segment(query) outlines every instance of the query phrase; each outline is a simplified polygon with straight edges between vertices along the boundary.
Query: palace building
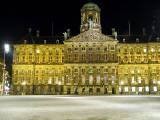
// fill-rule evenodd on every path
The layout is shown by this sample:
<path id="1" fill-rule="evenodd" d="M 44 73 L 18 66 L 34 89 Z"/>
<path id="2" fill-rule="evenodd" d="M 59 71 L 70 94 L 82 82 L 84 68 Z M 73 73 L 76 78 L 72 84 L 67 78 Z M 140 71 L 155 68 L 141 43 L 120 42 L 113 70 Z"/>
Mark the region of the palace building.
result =
<path id="1" fill-rule="evenodd" d="M 160 45 L 159 38 L 157 38 L 157 42 L 152 42 L 140 43 L 141 38 L 137 38 L 135 43 L 127 43 L 124 38 L 122 43 L 120 42 L 117 36 L 117 32 L 114 32 L 114 36 L 109 36 L 102 34 L 102 30 L 100 16 L 101 9 L 95 3 L 89 2 L 82 7 L 81 12 L 81 17 L 80 34 L 76 36 L 71 37 L 66 33 L 63 34 L 65 39 L 62 44 L 58 42 L 55 44 L 49 44 L 45 39 L 43 44 L 29 43 L 27 39 L 24 44 L 15 44 L 14 49 L 12 69 L 12 88 L 13 94 L 40 95 L 47 95 L 60 94 L 65 95 L 69 94 L 88 95 L 98 95 L 109 94 L 107 95 L 116 94 L 127 94 L 131 95 L 138 94 L 160 94 Z"/>

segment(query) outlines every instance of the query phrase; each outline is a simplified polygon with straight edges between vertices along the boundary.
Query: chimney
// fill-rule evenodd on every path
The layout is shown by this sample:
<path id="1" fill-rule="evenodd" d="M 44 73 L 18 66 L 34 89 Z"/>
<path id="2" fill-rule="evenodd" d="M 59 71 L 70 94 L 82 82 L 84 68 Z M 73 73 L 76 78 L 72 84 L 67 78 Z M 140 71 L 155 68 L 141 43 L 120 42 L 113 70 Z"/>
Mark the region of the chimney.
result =
<path id="1" fill-rule="evenodd" d="M 136 42 L 139 43 L 139 38 L 136 38 Z"/>
<path id="2" fill-rule="evenodd" d="M 70 29 L 67 29 L 67 35 L 69 39 L 70 37 Z"/>
<path id="3" fill-rule="evenodd" d="M 115 28 L 112 28 L 112 36 L 115 36 Z"/>
<path id="4" fill-rule="evenodd" d="M 144 28 L 142 28 L 142 35 L 145 36 L 146 36 L 146 29 Z"/>
<path id="5" fill-rule="evenodd" d="M 30 34 L 32 32 L 32 28 L 29 28 L 28 31 Z"/>
<path id="6" fill-rule="evenodd" d="M 158 37 L 156 38 L 157 42 L 160 42 L 160 38 Z"/>
<path id="7" fill-rule="evenodd" d="M 24 40 L 24 44 L 27 44 L 27 40 Z"/>
<path id="8" fill-rule="evenodd" d="M 56 44 L 59 44 L 59 40 L 56 40 Z"/>
<path id="9" fill-rule="evenodd" d="M 126 41 L 124 37 L 123 39 L 123 43 L 127 42 Z"/>
<path id="10" fill-rule="evenodd" d="M 36 37 L 39 38 L 40 36 L 40 31 L 38 29 L 36 32 Z"/>
<path id="11" fill-rule="evenodd" d="M 44 40 L 44 44 L 46 44 L 47 40 Z"/>

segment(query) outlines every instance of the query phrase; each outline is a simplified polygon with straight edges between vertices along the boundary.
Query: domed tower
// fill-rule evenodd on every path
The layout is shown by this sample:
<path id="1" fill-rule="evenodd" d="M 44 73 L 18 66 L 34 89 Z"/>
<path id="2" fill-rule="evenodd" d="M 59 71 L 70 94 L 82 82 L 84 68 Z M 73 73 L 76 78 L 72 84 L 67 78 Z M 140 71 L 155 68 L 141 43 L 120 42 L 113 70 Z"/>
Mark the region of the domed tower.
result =
<path id="1" fill-rule="evenodd" d="M 86 4 L 82 7 L 81 12 L 81 22 L 80 31 L 81 33 L 90 29 L 92 29 L 98 32 L 101 32 L 101 28 L 100 17 L 100 12 L 101 10 L 98 6 L 98 5 L 92 2 L 90 2 Z"/>

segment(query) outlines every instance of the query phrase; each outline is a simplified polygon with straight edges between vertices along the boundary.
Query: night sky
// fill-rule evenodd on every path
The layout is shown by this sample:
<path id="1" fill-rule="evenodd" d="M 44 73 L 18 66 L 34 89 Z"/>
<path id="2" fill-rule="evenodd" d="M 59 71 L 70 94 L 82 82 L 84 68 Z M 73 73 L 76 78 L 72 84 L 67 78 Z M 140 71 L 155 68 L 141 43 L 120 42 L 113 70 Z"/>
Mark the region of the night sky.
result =
<path id="1" fill-rule="evenodd" d="M 131 30 L 132 34 L 140 34 L 144 26 L 148 32 L 151 28 L 153 19 L 157 20 L 156 28 L 157 26 L 158 30 L 160 25 L 158 22 L 160 21 L 160 0 L 61 0 L 39 1 L 35 2 L 31 1 L 23 1 L 19 2 L 13 1 L 14 2 L 9 1 L 0 4 L 0 54 L 4 55 L 3 54 L 2 45 L 3 47 L 4 42 L 8 42 L 13 44 L 20 40 L 28 33 L 28 28 L 31 27 L 34 36 L 39 28 L 41 36 L 51 36 L 51 26 L 52 20 L 54 23 L 54 36 L 62 36 L 66 29 L 71 28 L 71 35 L 75 35 L 79 33 L 80 23 L 80 10 L 85 3 L 91 1 L 97 4 L 101 9 L 101 18 L 102 30 L 104 34 L 111 34 L 111 28 L 115 27 L 119 34 L 123 35 L 123 34 L 127 33 L 128 29 L 128 20 L 131 24 Z M 8 64 L 12 63 L 12 50 L 6 57 Z"/>
<path id="2" fill-rule="evenodd" d="M 0 41 L 13 41 L 20 40 L 28 31 L 28 27 L 32 27 L 33 35 L 38 28 L 41 32 L 41 36 L 51 35 L 51 22 L 54 21 L 54 35 L 58 35 L 61 36 L 64 31 L 68 28 L 72 29 L 71 30 L 71 34 L 74 35 L 79 33 L 80 21 L 80 10 L 82 6 L 86 3 L 91 0 L 62 0 L 42 1 L 38 1 L 33 3 L 33 1 L 24 1 L 15 3 L 15 1 L 12 3 L 7 3 L 1 4 L 0 11 Z M 111 28 L 113 27 L 117 29 L 119 34 L 124 34 L 128 29 L 128 21 L 131 21 L 131 26 L 132 34 L 137 34 L 141 31 L 142 27 L 146 27 L 147 29 L 151 28 L 154 15 L 159 20 L 160 12 L 160 1 L 156 0 L 92 0 L 94 2 L 101 8 L 101 22 L 103 30 L 103 33 L 107 34 L 111 34 Z"/>

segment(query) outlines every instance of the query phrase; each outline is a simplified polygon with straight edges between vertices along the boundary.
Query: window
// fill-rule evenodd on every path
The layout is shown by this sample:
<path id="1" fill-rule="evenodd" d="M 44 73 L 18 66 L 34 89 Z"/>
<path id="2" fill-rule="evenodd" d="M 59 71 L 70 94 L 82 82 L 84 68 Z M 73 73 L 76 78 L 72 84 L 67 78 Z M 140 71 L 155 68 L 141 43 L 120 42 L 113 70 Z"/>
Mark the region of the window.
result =
<path id="1" fill-rule="evenodd" d="M 85 50 L 84 46 L 82 49 L 83 50 Z"/>
<path id="2" fill-rule="evenodd" d="M 108 78 L 108 76 L 104 76 L 104 82 L 107 82 Z"/>
<path id="3" fill-rule="evenodd" d="M 157 86 L 154 86 L 153 89 L 154 92 L 157 92 Z"/>
<path id="4" fill-rule="evenodd" d="M 85 77 L 86 76 L 82 75 L 82 83 L 85 83 Z"/>
<path id="5" fill-rule="evenodd" d="M 97 51 L 101 50 L 99 49 L 101 48 L 96 48 Z"/>
<path id="6" fill-rule="evenodd" d="M 136 88 L 134 87 L 132 87 L 132 92 L 135 92 L 136 90 Z"/>
<path id="7" fill-rule="evenodd" d="M 93 73 L 93 70 L 91 69 L 90 68 L 89 73 Z"/>
<path id="8" fill-rule="evenodd" d="M 71 48 L 68 48 L 68 52 L 72 51 L 71 50 Z"/>
<path id="9" fill-rule="evenodd" d="M 131 70 L 131 73 L 134 74 L 134 70 Z"/>
<path id="10" fill-rule="evenodd" d="M 124 83 L 124 81 L 121 81 L 120 84 L 123 85 Z"/>
<path id="11" fill-rule="evenodd" d="M 153 48 L 151 48 L 151 52 L 154 52 L 156 50 Z"/>
<path id="12" fill-rule="evenodd" d="M 104 51 L 107 51 L 107 48 L 104 48 Z"/>
<path id="13" fill-rule="evenodd" d="M 97 73 L 101 72 L 100 71 L 100 69 L 97 69 Z"/>
<path id="14" fill-rule="evenodd" d="M 104 73 L 108 73 L 108 69 L 104 69 Z"/>
<path id="15" fill-rule="evenodd" d="M 126 92 L 128 92 L 128 87 L 125 87 L 124 90 Z"/>
<path id="16" fill-rule="evenodd" d="M 39 48 L 38 50 L 37 48 L 36 53 L 39 54 L 40 52 Z"/>
<path id="17" fill-rule="evenodd" d="M 145 54 L 147 51 L 147 49 L 145 47 L 144 50 Z"/>
<path id="18" fill-rule="evenodd" d="M 145 88 L 146 93 L 147 92 L 149 92 L 149 87 L 147 85 Z"/>
<path id="19" fill-rule="evenodd" d="M 93 82 L 93 76 L 91 74 L 89 77 L 89 84 L 92 84 Z"/>
<path id="20" fill-rule="evenodd" d="M 78 51 L 78 48 L 75 48 L 75 51 Z"/>
<path id="21" fill-rule="evenodd" d="M 92 51 L 92 48 L 89 48 L 89 51 Z"/>
<path id="22" fill-rule="evenodd" d="M 123 91 L 122 90 L 120 86 L 119 88 L 119 92 Z"/>
<path id="23" fill-rule="evenodd" d="M 78 54 L 75 54 L 75 61 L 79 60 L 78 59 Z"/>
<path id="24" fill-rule="evenodd" d="M 97 60 L 100 60 L 101 56 L 100 54 L 97 54 Z"/>
<path id="25" fill-rule="evenodd" d="M 134 83 L 135 83 L 134 76 L 131 78 L 131 82 Z"/>
<path id="26" fill-rule="evenodd" d="M 85 58 L 85 54 L 82 54 L 82 59 L 84 62 Z"/>
<path id="27" fill-rule="evenodd" d="M 107 54 L 104 54 L 104 60 L 107 60 Z"/>
<path id="28" fill-rule="evenodd" d="M 141 87 L 139 87 L 139 92 L 142 92 L 143 88 Z"/>
<path id="29" fill-rule="evenodd" d="M 48 84 L 52 84 L 52 78 L 50 77 L 48 81 Z"/>
<path id="30" fill-rule="evenodd" d="M 78 72 L 78 69 L 75 69 L 74 72 Z"/>
<path id="31" fill-rule="evenodd" d="M 138 83 L 141 83 L 141 77 L 138 77 Z"/>
<path id="32" fill-rule="evenodd" d="M 97 83 L 100 83 L 100 75 L 98 75 L 97 78 Z"/>

